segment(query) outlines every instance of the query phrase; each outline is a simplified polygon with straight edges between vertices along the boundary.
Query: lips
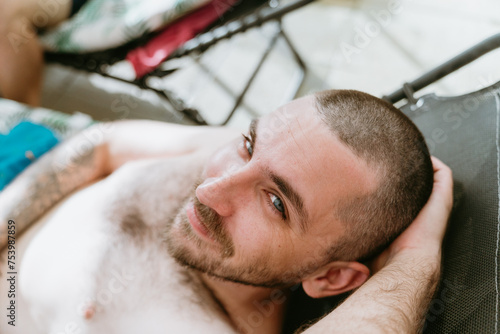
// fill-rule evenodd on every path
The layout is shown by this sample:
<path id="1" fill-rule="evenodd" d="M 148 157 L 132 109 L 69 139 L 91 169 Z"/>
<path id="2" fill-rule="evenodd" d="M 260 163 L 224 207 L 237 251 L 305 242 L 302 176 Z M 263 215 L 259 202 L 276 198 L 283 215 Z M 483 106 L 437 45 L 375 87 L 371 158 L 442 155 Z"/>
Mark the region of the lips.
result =
<path id="1" fill-rule="evenodd" d="M 187 217 L 194 231 L 199 235 L 204 238 L 211 240 L 213 240 L 211 236 L 209 231 L 200 219 L 198 214 L 192 202 L 190 202 L 187 207 L 186 210 Z"/>

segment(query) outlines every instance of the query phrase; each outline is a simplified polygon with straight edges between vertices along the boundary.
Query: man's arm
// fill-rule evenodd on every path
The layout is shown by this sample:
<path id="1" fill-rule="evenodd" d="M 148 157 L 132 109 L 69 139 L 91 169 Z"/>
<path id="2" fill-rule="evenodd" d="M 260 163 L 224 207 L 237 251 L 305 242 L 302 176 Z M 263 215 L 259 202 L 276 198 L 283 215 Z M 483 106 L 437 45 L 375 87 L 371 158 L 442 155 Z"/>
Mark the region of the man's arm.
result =
<path id="1" fill-rule="evenodd" d="M 416 219 L 405 232 L 398 237 L 385 252 L 378 257 L 373 265 L 376 273 L 341 305 L 331 313 L 307 330 L 304 334 L 328 333 L 416 333 L 422 330 L 427 310 L 438 285 L 441 269 L 441 248 L 449 216 L 452 206 L 452 174 L 450 169 L 437 159 L 433 158 L 434 172 L 434 184 L 433 191 L 429 200 Z"/>
<path id="2" fill-rule="evenodd" d="M 78 188 L 110 173 L 128 161 L 144 158 L 177 156 L 190 153 L 205 146 L 218 145 L 236 132 L 228 128 L 192 127 L 159 122 L 138 120 L 96 124 L 59 145 L 31 165 L 0 193 L 0 250 L 5 246 L 7 237 L 7 225 L 9 220 L 15 221 L 16 233 L 20 233 L 65 196 Z"/>
<path id="3" fill-rule="evenodd" d="M 103 137 L 98 141 L 89 141 L 86 135 L 95 130 L 94 126 L 59 145 L 32 164 L 13 180 L 0 194 L 0 250 L 5 246 L 7 236 L 6 234 L 8 221 L 13 220 L 16 225 L 16 235 L 24 230 L 51 207 L 66 195 L 78 187 L 99 177 L 104 170 L 105 156 L 104 142 Z"/>

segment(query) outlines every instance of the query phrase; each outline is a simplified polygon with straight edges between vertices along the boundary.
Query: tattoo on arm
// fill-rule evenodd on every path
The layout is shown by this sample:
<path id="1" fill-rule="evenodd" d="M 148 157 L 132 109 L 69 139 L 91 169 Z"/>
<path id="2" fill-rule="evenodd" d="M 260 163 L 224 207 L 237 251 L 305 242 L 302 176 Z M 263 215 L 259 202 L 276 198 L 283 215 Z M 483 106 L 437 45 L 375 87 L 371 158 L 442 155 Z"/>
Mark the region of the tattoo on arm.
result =
<path id="1" fill-rule="evenodd" d="M 16 221 L 16 232 L 19 233 L 23 231 L 38 218 L 65 196 L 79 187 L 95 179 L 104 173 L 104 155 L 102 141 L 92 141 L 87 137 L 80 134 L 52 150 L 30 166 L 13 181 L 0 195 L 0 250 L 5 246 L 6 236 L 6 229 L 8 220 Z"/>

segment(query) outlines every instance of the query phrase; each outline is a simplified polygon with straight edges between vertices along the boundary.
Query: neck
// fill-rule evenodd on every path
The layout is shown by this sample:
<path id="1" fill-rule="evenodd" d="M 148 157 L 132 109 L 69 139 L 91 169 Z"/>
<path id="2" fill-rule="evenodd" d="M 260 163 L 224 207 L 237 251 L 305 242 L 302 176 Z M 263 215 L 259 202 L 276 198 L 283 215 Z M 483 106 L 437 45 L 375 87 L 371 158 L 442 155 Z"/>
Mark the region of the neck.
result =
<path id="1" fill-rule="evenodd" d="M 249 334 L 256 333 L 280 333 L 283 319 L 285 302 L 288 298 L 287 289 L 255 287 L 227 281 L 212 277 L 206 274 L 200 273 L 200 278 L 212 292 L 214 296 L 227 313 L 233 324 L 239 333 Z"/>

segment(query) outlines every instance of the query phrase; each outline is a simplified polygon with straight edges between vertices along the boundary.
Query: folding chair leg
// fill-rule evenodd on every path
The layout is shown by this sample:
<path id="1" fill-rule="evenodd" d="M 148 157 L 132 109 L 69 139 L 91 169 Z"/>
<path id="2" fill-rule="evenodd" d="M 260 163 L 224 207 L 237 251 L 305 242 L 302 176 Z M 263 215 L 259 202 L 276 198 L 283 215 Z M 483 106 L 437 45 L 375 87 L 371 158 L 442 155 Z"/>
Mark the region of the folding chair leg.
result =
<path id="1" fill-rule="evenodd" d="M 243 103 L 244 98 L 250 87 L 254 81 L 262 66 L 275 46 L 279 37 L 282 37 L 285 43 L 290 50 L 296 63 L 298 64 L 300 73 L 288 100 L 295 98 L 303 83 L 305 78 L 306 68 L 305 64 L 288 37 L 283 30 L 281 19 L 276 19 L 277 25 L 277 30 L 272 36 L 268 44 L 257 65 L 251 74 L 240 94 L 236 94 L 224 83 L 214 75 L 211 75 L 219 86 L 225 91 L 234 96 L 235 101 L 231 110 L 225 119 L 217 125 L 226 125 L 232 117 L 236 111 Z M 183 105 L 181 106 L 174 105 L 174 107 L 179 108 L 190 119 L 200 124 L 207 124 L 201 116 L 196 110 L 192 110 Z M 161 90 L 155 89 L 143 83 L 141 86 L 152 90 L 170 100 L 173 99 L 166 94 Z M 212 71 L 195 58 L 194 59 L 202 70 L 210 74 Z M 251 114 L 257 114 L 254 110 L 247 106 L 247 108 Z"/>
<path id="2" fill-rule="evenodd" d="M 300 71 L 298 79 L 294 89 L 293 88 L 291 96 L 290 100 L 295 98 L 302 85 L 304 81 L 307 69 L 305 63 L 300 56 L 293 45 L 288 37 L 282 28 L 281 21 L 280 22 L 279 27 L 280 31 L 280 35 L 284 38 L 283 39 L 288 46 L 293 55 L 295 60 L 299 67 Z"/>
<path id="3" fill-rule="evenodd" d="M 220 125 L 226 125 L 242 102 L 249 88 L 253 82 L 256 76 L 260 70 L 264 62 L 267 58 L 271 51 L 274 47 L 280 34 L 279 32 L 272 36 L 271 40 L 267 47 L 258 64 L 256 68 L 255 68 L 242 91 L 236 99 L 235 103 L 232 109 L 229 114 L 226 118 Z"/>
<path id="4" fill-rule="evenodd" d="M 200 68 L 210 75 L 211 79 L 217 84 L 227 93 L 236 99 L 236 93 L 223 81 L 214 74 L 212 70 L 207 67 L 203 62 L 199 61 L 199 57 L 196 57 L 192 56 L 192 58 Z M 245 104 L 243 101 L 241 105 L 242 106 L 251 114 L 256 117 L 258 117 L 259 113 L 253 108 L 249 105 Z"/>
<path id="5" fill-rule="evenodd" d="M 235 112 L 237 108 L 241 105 L 246 94 L 248 90 L 269 54 L 276 44 L 278 37 L 282 37 L 286 44 L 289 48 L 293 55 L 295 60 L 299 66 L 300 72 L 299 77 L 296 84 L 290 99 L 295 98 L 305 78 L 306 67 L 305 64 L 285 33 L 282 28 L 282 24 L 281 20 L 277 20 L 278 26 L 278 30 L 271 38 L 271 40 L 266 49 L 259 62 L 257 66 L 252 73 L 245 86 L 241 93 L 237 97 L 234 105 L 232 109 L 224 121 L 219 125 L 226 125 L 229 121 Z"/>

